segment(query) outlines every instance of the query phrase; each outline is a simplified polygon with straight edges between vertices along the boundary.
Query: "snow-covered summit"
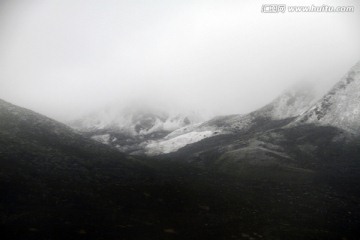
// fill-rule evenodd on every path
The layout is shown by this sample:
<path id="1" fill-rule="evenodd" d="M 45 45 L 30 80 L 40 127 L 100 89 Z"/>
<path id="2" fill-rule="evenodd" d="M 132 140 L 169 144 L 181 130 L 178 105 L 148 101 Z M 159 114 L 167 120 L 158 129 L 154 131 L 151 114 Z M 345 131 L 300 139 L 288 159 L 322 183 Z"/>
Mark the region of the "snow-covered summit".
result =
<path id="1" fill-rule="evenodd" d="M 360 134 L 360 62 L 358 62 L 331 90 L 307 111 L 296 120 L 294 124 L 313 124 L 333 126 L 343 129 L 351 133 Z"/>

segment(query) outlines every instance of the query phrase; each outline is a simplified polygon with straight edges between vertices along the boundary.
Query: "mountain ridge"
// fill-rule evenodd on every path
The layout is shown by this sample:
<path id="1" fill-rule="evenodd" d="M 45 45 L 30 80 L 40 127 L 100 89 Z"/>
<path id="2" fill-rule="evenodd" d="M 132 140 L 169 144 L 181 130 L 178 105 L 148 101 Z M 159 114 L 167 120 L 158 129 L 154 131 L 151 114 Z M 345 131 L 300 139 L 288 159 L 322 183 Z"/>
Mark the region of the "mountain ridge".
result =
<path id="1" fill-rule="evenodd" d="M 309 123 L 334 126 L 355 134 L 360 134 L 360 127 L 359 123 L 360 119 L 360 109 L 358 104 L 360 101 L 360 62 L 359 62 L 351 68 L 340 81 L 311 108 L 297 118 L 294 124 L 304 124 Z"/>
<path id="2" fill-rule="evenodd" d="M 280 121 L 286 119 L 294 118 L 305 111 L 310 106 L 315 102 L 316 96 L 313 88 L 308 85 L 303 85 L 294 87 L 285 91 L 271 102 L 263 107 L 248 114 L 238 114 L 227 116 L 219 116 L 194 126 L 186 127 L 177 130 L 161 139 L 150 142 L 145 148 L 148 155 L 156 155 L 173 152 L 187 145 L 192 144 L 207 138 L 222 134 L 229 134 L 247 131 L 252 128 L 259 127 L 267 121 Z"/>

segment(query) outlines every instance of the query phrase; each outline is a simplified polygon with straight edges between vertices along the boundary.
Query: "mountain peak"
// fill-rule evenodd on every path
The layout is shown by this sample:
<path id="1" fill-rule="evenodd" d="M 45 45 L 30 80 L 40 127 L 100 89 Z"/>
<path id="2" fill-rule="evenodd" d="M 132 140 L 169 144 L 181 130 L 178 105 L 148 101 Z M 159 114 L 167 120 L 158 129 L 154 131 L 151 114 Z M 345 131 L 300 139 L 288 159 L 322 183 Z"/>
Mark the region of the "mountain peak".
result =
<path id="1" fill-rule="evenodd" d="M 295 124 L 303 123 L 335 126 L 336 127 L 343 129 L 352 133 L 360 133 L 360 108 L 359 104 L 360 100 L 360 61 L 355 66 L 351 68 L 345 76 L 323 97 L 312 107 L 298 118 L 295 122 Z"/>

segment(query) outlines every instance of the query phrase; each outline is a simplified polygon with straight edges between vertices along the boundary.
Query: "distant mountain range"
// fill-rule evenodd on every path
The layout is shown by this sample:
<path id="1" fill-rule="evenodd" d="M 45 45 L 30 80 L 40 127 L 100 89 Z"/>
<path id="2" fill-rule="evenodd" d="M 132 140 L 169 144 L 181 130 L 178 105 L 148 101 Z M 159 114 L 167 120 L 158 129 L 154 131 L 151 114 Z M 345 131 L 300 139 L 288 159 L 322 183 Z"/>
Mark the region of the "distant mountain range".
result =
<path id="1" fill-rule="evenodd" d="M 360 235 L 360 172 L 360 62 L 332 89 L 320 99 L 316 99 L 310 90 L 303 88 L 288 91 L 264 107 L 248 114 L 219 117 L 203 122 L 193 114 L 175 114 L 140 108 L 104 110 L 72 123 L 76 130 L 45 116 L 0 100 L 0 235 L 12 239 L 230 239 L 358 239 Z"/>
<path id="2" fill-rule="evenodd" d="M 248 114 L 220 117 L 211 120 L 190 131 L 200 132 L 206 130 L 219 132 L 218 136 L 207 138 L 199 142 L 188 145 L 169 155 L 173 158 L 186 159 L 190 161 L 209 161 L 210 158 L 222 165 L 228 161 L 241 163 L 241 162 L 254 160 L 253 164 L 271 164 L 292 167 L 296 166 L 309 167 L 298 164 L 306 158 L 309 164 L 315 165 L 324 159 L 318 155 L 319 151 L 317 144 L 321 142 L 322 146 L 334 147 L 343 146 L 348 141 L 352 141 L 359 136 L 360 116 L 360 68 L 358 63 L 324 96 L 317 101 L 308 89 L 286 92 L 267 106 Z"/>
<path id="3" fill-rule="evenodd" d="M 177 151 L 187 145 L 192 144 L 207 138 L 222 134 L 235 133 L 263 127 L 264 123 L 284 120 L 291 126 L 306 124 L 315 124 L 323 126 L 333 126 L 344 130 L 351 134 L 360 132 L 358 121 L 360 113 L 358 106 L 360 96 L 359 63 L 346 74 L 342 80 L 321 99 L 317 99 L 313 89 L 308 86 L 297 87 L 286 91 L 269 104 L 249 114 L 224 116 L 216 117 L 204 122 L 200 117 L 193 113 L 170 113 L 143 106 L 131 107 L 124 109 L 118 109 L 114 107 L 102 110 L 75 121 L 69 125 L 83 132 L 85 136 L 91 137 L 98 141 L 115 147 L 125 153 L 153 155 L 165 154 Z"/>

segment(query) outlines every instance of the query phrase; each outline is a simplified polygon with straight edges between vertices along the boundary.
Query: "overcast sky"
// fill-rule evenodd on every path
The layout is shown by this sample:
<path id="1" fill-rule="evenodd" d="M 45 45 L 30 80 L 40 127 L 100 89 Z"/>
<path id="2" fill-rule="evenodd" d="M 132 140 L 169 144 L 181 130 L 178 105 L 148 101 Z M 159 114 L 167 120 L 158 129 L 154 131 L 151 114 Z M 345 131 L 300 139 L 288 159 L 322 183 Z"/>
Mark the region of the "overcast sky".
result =
<path id="1" fill-rule="evenodd" d="M 0 98 L 60 120 L 67 120 L 111 102 L 123 105 L 137 99 L 148 102 L 162 101 L 190 109 L 205 111 L 215 114 L 245 113 L 260 107 L 297 82 L 305 81 L 312 82 L 327 88 L 340 79 L 350 67 L 360 60 L 360 7 L 356 0 L 296 1 L 285 1 L 289 5 L 355 5 L 355 13 L 291 13 L 267 14 L 261 13 L 261 4 L 278 2 L 254 0 L 249 1 L 239 0 L 191 0 L 130 0 L 126 1 L 116 0 L 0 0 Z"/>

